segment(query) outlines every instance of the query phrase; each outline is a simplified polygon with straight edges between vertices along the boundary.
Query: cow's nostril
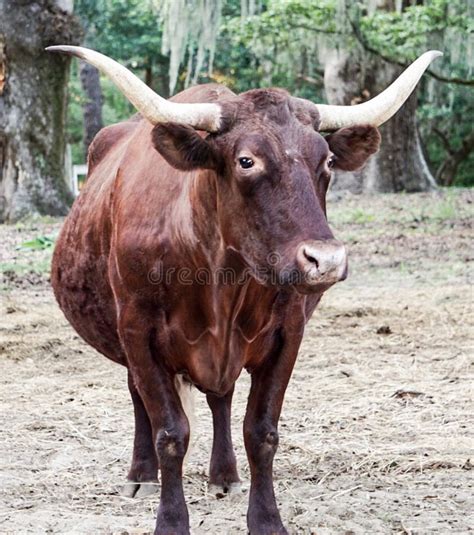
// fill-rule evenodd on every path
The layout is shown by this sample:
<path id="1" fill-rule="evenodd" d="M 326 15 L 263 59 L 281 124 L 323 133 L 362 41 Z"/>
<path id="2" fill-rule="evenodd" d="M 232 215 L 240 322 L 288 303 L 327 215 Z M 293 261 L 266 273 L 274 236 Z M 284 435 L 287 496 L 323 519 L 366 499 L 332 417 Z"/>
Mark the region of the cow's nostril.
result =
<path id="1" fill-rule="evenodd" d="M 303 252 L 304 256 L 310 263 L 314 264 L 316 268 L 319 268 L 319 263 L 317 259 L 314 254 L 313 254 L 306 248 L 304 248 Z"/>

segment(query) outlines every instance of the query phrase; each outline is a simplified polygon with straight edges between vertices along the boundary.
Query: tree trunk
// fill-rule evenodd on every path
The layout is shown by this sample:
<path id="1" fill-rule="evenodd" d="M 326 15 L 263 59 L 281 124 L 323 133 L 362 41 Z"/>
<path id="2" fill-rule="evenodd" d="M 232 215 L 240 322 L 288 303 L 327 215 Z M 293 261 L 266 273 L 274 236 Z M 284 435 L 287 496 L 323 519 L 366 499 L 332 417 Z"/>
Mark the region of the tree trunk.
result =
<path id="1" fill-rule="evenodd" d="M 370 159 L 365 168 L 354 173 L 336 171 L 333 183 L 333 189 L 346 189 L 355 193 L 366 192 L 394 192 L 405 191 L 409 192 L 426 191 L 436 187 L 436 183 L 424 158 L 416 122 L 417 95 L 416 90 L 398 112 L 380 129 L 382 140 L 380 151 Z M 377 57 L 355 52 L 351 53 L 344 52 L 330 56 L 326 64 L 324 78 L 326 94 L 330 104 L 345 105 L 356 104 L 372 98 L 385 89 L 401 72 L 400 68 Z"/>
<path id="2" fill-rule="evenodd" d="M 64 166 L 65 148 L 66 93 L 70 60 L 66 57 L 45 53 L 44 47 L 54 44 L 76 44 L 80 34 L 80 28 L 72 14 L 72 0 L 0 0 L 0 221 L 15 220 L 23 216 L 36 213 L 56 215 L 65 214 L 71 199 L 70 186 L 66 183 Z"/>
<path id="3" fill-rule="evenodd" d="M 100 78 L 99 71 L 93 66 L 85 62 L 81 62 L 80 67 L 80 76 L 82 87 L 87 99 L 83 106 L 83 110 L 84 130 L 83 141 L 85 161 L 87 161 L 87 155 L 89 146 L 96 134 L 103 128 L 102 109 L 103 98 L 100 83 Z"/>

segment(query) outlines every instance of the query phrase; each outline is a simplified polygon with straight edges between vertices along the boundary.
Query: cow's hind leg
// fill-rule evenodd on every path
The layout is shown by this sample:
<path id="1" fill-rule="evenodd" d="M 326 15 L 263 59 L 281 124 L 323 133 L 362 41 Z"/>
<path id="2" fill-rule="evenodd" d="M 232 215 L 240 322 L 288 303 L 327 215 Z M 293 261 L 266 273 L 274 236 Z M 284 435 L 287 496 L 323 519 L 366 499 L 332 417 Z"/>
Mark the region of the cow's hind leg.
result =
<path id="1" fill-rule="evenodd" d="M 130 371 L 128 374 L 128 385 L 134 408 L 135 424 L 135 434 L 131 467 L 127 477 L 128 481 L 123 489 L 122 494 L 127 497 L 143 497 L 154 493 L 158 491 L 158 482 L 157 477 L 158 465 L 158 461 L 153 441 L 153 435 L 150 421 L 142 400 L 135 386 Z"/>
<path id="2" fill-rule="evenodd" d="M 207 402 L 211 410 L 213 418 L 213 442 L 209 473 L 209 492 L 213 494 L 220 495 L 230 493 L 240 492 L 241 485 L 237 470 L 235 455 L 232 442 L 231 429 L 231 406 L 233 393 L 233 389 L 223 397 L 207 394 Z"/>

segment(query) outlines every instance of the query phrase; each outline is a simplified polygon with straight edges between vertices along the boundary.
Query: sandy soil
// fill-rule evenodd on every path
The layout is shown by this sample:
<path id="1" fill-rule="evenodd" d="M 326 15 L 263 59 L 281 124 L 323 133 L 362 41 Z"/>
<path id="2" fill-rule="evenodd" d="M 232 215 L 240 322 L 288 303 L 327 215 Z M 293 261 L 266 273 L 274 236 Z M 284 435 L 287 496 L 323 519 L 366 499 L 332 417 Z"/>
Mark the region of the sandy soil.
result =
<path id="1" fill-rule="evenodd" d="M 472 290 L 469 277 L 472 257 L 472 190 L 428 195 L 369 197 L 346 196 L 332 201 L 330 215 L 338 235 L 348 243 L 351 253 L 351 277 L 327 294 L 308 327 L 288 393 L 280 425 L 281 443 L 275 462 L 276 491 L 283 518 L 292 534 L 468 533 L 474 529 L 473 481 L 474 445 Z M 130 500 L 119 495 L 131 455 L 133 419 L 124 370 L 95 353 L 78 338 L 58 310 L 47 282 L 50 251 L 16 251 L 15 246 L 40 235 L 54 235 L 61 223 L 57 221 L 32 221 L 16 226 L 0 226 L 0 395 L 1 403 L 0 450 L 1 480 L 0 533 L 90 533 L 141 534 L 153 531 L 157 496 Z M 202 395 L 197 396 L 198 429 L 194 449 L 185 477 L 185 489 L 194 534 L 244 533 L 249 474 L 240 433 L 249 381 L 245 372 L 239 381 L 235 398 L 233 427 L 244 493 L 237 497 L 217 499 L 207 493 L 206 476 L 211 440 L 210 415 Z"/>

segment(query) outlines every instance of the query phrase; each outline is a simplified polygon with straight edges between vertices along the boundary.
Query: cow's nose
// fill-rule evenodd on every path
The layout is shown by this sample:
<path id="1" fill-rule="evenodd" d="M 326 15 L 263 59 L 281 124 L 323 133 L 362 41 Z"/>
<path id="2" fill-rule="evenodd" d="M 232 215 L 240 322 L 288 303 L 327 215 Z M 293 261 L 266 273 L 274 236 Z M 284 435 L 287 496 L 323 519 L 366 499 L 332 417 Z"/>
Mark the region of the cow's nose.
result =
<path id="1" fill-rule="evenodd" d="M 297 251 L 297 264 L 303 275 L 305 284 L 314 285 L 321 283 L 330 284 L 343 280 L 347 277 L 348 268 L 347 253 L 344 245 L 336 240 L 314 240 L 310 241 L 306 241 L 300 244 Z"/>

